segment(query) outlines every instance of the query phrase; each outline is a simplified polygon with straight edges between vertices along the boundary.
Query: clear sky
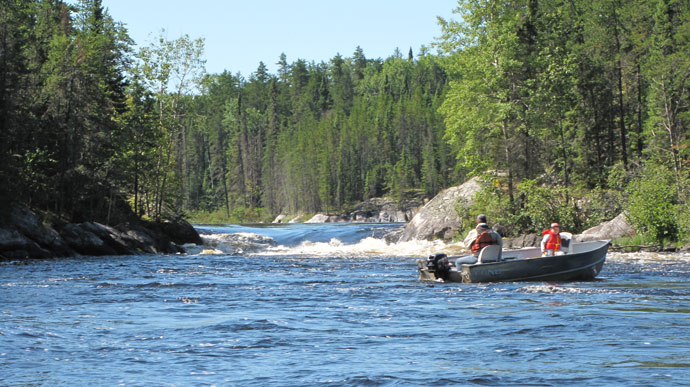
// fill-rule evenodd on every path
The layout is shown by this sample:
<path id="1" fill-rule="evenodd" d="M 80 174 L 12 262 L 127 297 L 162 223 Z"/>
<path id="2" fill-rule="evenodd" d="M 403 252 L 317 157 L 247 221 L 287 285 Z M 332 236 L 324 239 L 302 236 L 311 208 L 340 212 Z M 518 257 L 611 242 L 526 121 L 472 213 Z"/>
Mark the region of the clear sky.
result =
<path id="1" fill-rule="evenodd" d="M 285 52 L 288 64 L 300 59 L 318 62 L 331 60 L 337 53 L 350 58 L 359 45 L 367 58 L 386 58 L 392 55 L 396 47 L 406 56 L 411 47 L 415 56 L 422 45 L 428 46 L 441 34 L 436 15 L 448 19 L 454 18 L 452 11 L 458 5 L 455 0 L 256 0 L 103 0 L 103 5 L 114 19 L 124 23 L 137 45 L 146 46 L 165 29 L 167 40 L 174 40 L 185 34 L 194 39 L 205 38 L 205 54 L 207 73 L 219 73 L 225 70 L 247 76 L 255 71 L 262 60 L 270 72 L 275 75 L 280 54 Z"/>

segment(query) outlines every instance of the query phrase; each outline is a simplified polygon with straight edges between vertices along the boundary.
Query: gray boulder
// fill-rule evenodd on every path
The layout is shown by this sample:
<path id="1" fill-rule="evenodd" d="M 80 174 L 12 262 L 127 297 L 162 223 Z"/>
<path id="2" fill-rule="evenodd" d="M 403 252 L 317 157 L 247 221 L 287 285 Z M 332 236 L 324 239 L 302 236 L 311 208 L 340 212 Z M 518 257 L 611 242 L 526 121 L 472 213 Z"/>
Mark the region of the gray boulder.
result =
<path id="1" fill-rule="evenodd" d="M 512 238 L 503 238 L 503 249 L 518 249 L 526 247 L 538 247 L 541 242 L 541 237 L 536 234 L 527 234 Z"/>
<path id="2" fill-rule="evenodd" d="M 165 220 L 158 222 L 149 222 L 145 224 L 146 226 L 159 234 L 168 238 L 173 242 L 180 245 L 191 243 L 199 245 L 204 244 L 198 233 L 190 223 L 181 218 L 178 218 L 174 220 Z"/>
<path id="3" fill-rule="evenodd" d="M 580 242 L 598 240 L 611 240 L 617 238 L 635 235 L 635 231 L 631 224 L 628 221 L 625 213 L 621 213 L 613 219 L 607 222 L 604 222 L 599 225 L 584 231 L 585 232 L 573 236 L 573 240 Z"/>
<path id="4" fill-rule="evenodd" d="M 149 229 L 136 224 L 124 223 L 115 227 L 123 234 L 123 238 L 127 240 L 130 247 L 137 251 L 154 254 L 158 254 L 176 252 L 182 252 L 179 248 L 172 243 L 168 238 L 163 238 Z"/>
<path id="5" fill-rule="evenodd" d="M 310 219 L 303 223 L 331 223 L 348 222 L 352 220 L 346 215 L 334 215 L 322 214 L 320 213 L 315 215 Z"/>
<path id="6" fill-rule="evenodd" d="M 113 247 L 109 246 L 106 242 L 93 232 L 88 230 L 80 224 L 66 224 L 61 230 L 61 235 L 71 248 L 80 254 L 85 255 L 101 256 L 104 255 L 116 255 L 117 251 Z"/>
<path id="7" fill-rule="evenodd" d="M 409 199 L 398 201 L 392 200 L 385 198 L 373 198 L 358 204 L 350 215 L 353 222 L 384 223 L 409 222 L 424 204 L 424 195 L 418 195 Z"/>
<path id="8" fill-rule="evenodd" d="M 274 223 L 284 223 L 284 221 L 287 217 L 288 216 L 284 214 L 280 214 L 271 222 Z"/>
<path id="9" fill-rule="evenodd" d="M 38 244 L 25 236 L 16 229 L 12 227 L 4 227 L 0 229 L 0 257 L 7 259 L 45 258 L 49 258 L 52 254 L 47 250 L 43 248 Z"/>
<path id="10" fill-rule="evenodd" d="M 451 239 L 460 231 L 461 223 L 459 218 L 456 213 L 455 207 L 459 200 L 464 200 L 467 204 L 471 204 L 475 194 L 480 191 L 482 187 L 478 178 L 475 177 L 458 186 L 449 188 L 441 192 L 424 206 L 407 225 L 403 231 L 399 241 L 422 240 L 431 240 L 435 238 L 447 239 Z"/>
<path id="11" fill-rule="evenodd" d="M 45 258 L 55 256 L 71 256 L 73 252 L 56 231 L 52 227 L 45 225 L 37 215 L 25 207 L 17 206 L 13 206 L 10 211 L 8 219 L 10 221 L 0 230 L 0 256 L 13 259 L 22 258 Z"/>
<path id="12" fill-rule="evenodd" d="M 16 206 L 11 209 L 7 223 L 0 226 L 0 258 L 9 259 L 42 258 L 82 255 L 117 255 L 147 253 L 183 253 L 184 249 L 178 245 L 189 243 L 202 244 L 201 238 L 191 224 L 179 218 L 173 221 L 123 223 L 115 227 L 108 226 L 94 222 L 86 222 L 78 224 L 65 223 L 55 228 L 44 223 L 40 217 L 26 207 Z"/>
<path id="13" fill-rule="evenodd" d="M 94 222 L 86 222 L 79 224 L 69 224 L 62 229 L 62 235 L 70 246 L 79 253 L 85 255 L 123 255 L 145 253 L 162 254 L 184 252 L 184 250 L 171 241 L 171 237 L 158 230 L 154 230 L 135 224 L 122 224 L 116 227 L 112 227 Z M 172 234 L 176 237 L 185 240 L 184 236 Z M 163 226 L 162 230 L 169 230 Z"/>
<path id="14" fill-rule="evenodd" d="M 397 201 L 385 198 L 373 198 L 360 203 L 349 214 L 324 214 L 320 213 L 315 215 L 304 223 L 322 223 L 345 222 L 380 223 L 387 223 L 406 222 L 410 221 L 424 204 L 425 197 L 422 193 L 411 198 L 400 201 Z M 276 217 L 276 221 L 280 220 Z"/>

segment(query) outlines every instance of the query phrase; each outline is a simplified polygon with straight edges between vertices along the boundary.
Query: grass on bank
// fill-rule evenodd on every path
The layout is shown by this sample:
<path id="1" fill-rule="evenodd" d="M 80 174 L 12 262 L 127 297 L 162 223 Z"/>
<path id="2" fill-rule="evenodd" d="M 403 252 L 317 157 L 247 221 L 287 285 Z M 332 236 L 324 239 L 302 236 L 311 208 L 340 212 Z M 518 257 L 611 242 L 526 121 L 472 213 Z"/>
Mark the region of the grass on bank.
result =
<path id="1" fill-rule="evenodd" d="M 686 246 L 690 246 L 690 241 L 674 241 L 670 239 L 665 239 L 661 245 L 657 241 L 655 238 L 649 235 L 642 234 L 638 234 L 633 236 L 627 237 L 615 238 L 611 243 L 622 252 L 637 252 L 641 250 L 649 250 L 653 251 L 666 250 L 680 250 L 686 248 Z"/>

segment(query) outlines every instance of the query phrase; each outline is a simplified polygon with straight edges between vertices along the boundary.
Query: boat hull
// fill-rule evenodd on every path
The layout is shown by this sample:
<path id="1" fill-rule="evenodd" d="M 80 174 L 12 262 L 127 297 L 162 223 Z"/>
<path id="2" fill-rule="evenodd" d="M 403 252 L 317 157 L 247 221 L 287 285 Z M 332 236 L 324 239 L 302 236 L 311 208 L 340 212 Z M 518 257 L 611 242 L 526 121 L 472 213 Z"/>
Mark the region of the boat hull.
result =
<path id="1" fill-rule="evenodd" d="M 604 264 L 610 241 L 593 241 L 595 242 L 571 243 L 570 254 L 550 257 L 541 257 L 537 248 L 509 251 L 502 253 L 505 260 L 498 262 L 475 264 L 464 264 L 457 268 L 452 268 L 441 276 L 443 281 L 472 283 L 483 282 L 518 281 L 553 281 L 592 280 L 598 275 Z M 419 279 L 438 281 L 440 276 L 434 271 L 429 269 L 424 260 L 418 260 Z"/>

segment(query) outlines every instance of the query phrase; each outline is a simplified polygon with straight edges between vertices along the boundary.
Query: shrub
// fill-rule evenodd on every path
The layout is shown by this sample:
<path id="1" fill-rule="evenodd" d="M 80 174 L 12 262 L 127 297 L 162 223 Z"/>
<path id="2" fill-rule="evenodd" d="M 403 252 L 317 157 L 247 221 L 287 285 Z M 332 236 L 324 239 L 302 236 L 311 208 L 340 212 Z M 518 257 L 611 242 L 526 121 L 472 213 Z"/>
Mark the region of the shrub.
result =
<path id="1" fill-rule="evenodd" d="M 621 191 L 613 189 L 605 190 L 598 187 L 593 189 L 585 189 L 579 190 L 573 194 L 576 203 L 575 207 L 577 212 L 577 227 L 576 233 L 598 225 L 602 222 L 613 219 L 623 211 L 623 196 Z"/>
<path id="2" fill-rule="evenodd" d="M 628 218 L 637 232 L 647 234 L 662 246 L 665 240 L 677 241 L 679 234 L 678 211 L 680 207 L 677 203 L 677 193 L 674 177 L 671 171 L 661 165 L 648 165 L 643 171 L 641 176 L 631 182 L 627 189 L 628 197 Z"/>
<path id="3" fill-rule="evenodd" d="M 460 219 L 461 225 L 465 232 L 476 226 L 476 216 L 481 213 L 486 215 L 490 224 L 495 227 L 500 228 L 499 232 L 504 236 L 512 235 L 520 230 L 515 226 L 514 220 L 511 214 L 509 199 L 508 195 L 501 185 L 500 179 L 492 175 L 487 175 L 482 180 L 482 185 L 484 188 L 475 194 L 472 205 L 465 202 L 456 203 L 456 211 Z"/>
<path id="4" fill-rule="evenodd" d="M 679 240 L 685 244 L 690 244 L 690 203 L 685 202 L 687 203 L 677 206 L 679 236 Z"/>

